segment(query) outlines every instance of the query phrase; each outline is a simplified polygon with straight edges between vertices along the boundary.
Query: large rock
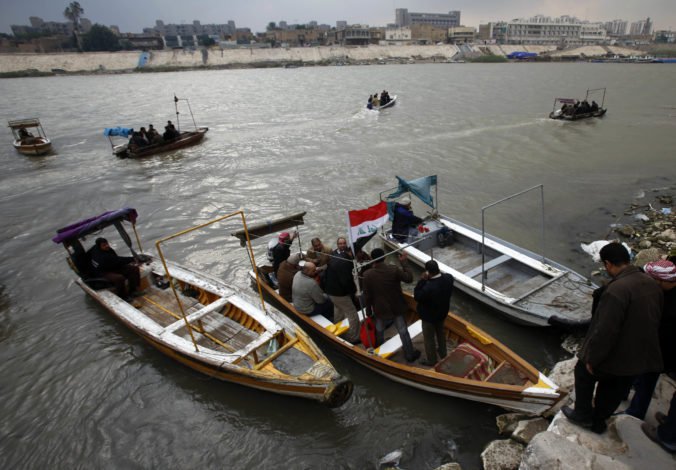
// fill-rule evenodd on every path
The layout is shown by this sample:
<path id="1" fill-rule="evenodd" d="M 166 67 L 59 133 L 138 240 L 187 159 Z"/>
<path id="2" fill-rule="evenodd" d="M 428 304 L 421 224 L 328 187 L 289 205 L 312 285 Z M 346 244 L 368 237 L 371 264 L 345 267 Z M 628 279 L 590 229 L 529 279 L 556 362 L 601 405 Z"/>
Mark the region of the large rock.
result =
<path id="1" fill-rule="evenodd" d="M 515 470 L 519 468 L 522 457 L 524 446 L 510 439 L 506 440 L 500 440 L 492 441 L 482 453 L 481 456 L 484 470 Z"/>
<path id="2" fill-rule="evenodd" d="M 573 358 L 559 362 L 555 365 L 552 371 L 549 375 L 549 378 L 558 386 L 560 390 L 570 394 L 574 388 L 574 369 L 578 359 L 574 356 Z"/>
<path id="3" fill-rule="evenodd" d="M 535 435 L 536 435 L 547 430 L 549 423 L 545 418 L 537 418 L 535 419 L 519 421 L 511 437 L 514 440 L 525 445 L 529 444 Z"/>
<path id="4" fill-rule="evenodd" d="M 446 463 L 435 469 L 436 470 L 462 470 L 461 465 L 458 463 Z"/>
<path id="5" fill-rule="evenodd" d="M 636 266 L 642 267 L 649 262 L 655 261 L 661 259 L 661 256 L 666 253 L 658 248 L 649 248 L 639 251 L 635 257 L 633 263 Z"/>
<path id="6" fill-rule="evenodd" d="M 496 423 L 498 430 L 498 432 L 502 435 L 512 434 L 516 428 L 519 421 L 526 419 L 533 416 L 527 414 L 521 413 L 506 413 L 508 414 L 503 414 L 496 417 Z"/>
<path id="7" fill-rule="evenodd" d="M 525 451 L 519 470 L 580 470 L 584 469 L 603 470 L 631 470 L 632 467 L 604 455 L 595 454 L 588 449 L 552 432 L 544 432 L 535 436 Z"/>
<path id="8" fill-rule="evenodd" d="M 672 229 L 667 229 L 662 232 L 658 235 L 658 239 L 667 242 L 671 242 L 676 241 L 676 232 Z"/>

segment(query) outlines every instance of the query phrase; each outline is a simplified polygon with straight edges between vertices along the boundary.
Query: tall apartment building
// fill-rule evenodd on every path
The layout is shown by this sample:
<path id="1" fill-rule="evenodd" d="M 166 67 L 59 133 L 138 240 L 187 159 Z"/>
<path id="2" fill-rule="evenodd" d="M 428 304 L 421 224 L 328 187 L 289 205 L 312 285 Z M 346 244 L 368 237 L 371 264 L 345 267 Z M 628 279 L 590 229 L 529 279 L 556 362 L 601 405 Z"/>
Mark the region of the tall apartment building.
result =
<path id="1" fill-rule="evenodd" d="M 34 33 L 40 33 L 57 35 L 70 36 L 73 32 L 73 26 L 72 22 L 64 22 L 44 21 L 41 17 L 31 16 L 29 18 L 30 26 L 26 25 L 11 25 L 12 33 L 17 36 Z M 80 18 L 80 31 L 86 33 L 90 30 L 92 25 L 91 21 L 85 18 Z"/>
<path id="2" fill-rule="evenodd" d="M 461 11 L 451 11 L 446 14 L 409 12 L 408 9 L 403 8 L 401 9 L 395 9 L 395 23 L 397 27 L 409 26 L 415 24 L 423 24 L 437 27 L 445 29 L 452 27 L 460 26 Z"/>
<path id="3" fill-rule="evenodd" d="M 149 32 L 153 31 L 162 36 L 199 36 L 203 35 L 216 36 L 230 36 L 234 37 L 236 33 L 236 26 L 234 21 L 230 21 L 226 24 L 212 24 L 202 25 L 199 21 L 195 20 L 191 23 L 185 24 L 166 24 L 161 20 L 156 20 L 156 25 L 152 28 L 144 28 L 144 32 Z"/>
<path id="4" fill-rule="evenodd" d="M 641 20 L 636 22 L 631 23 L 630 30 L 630 35 L 635 36 L 640 36 L 638 35 L 645 36 L 650 35 L 652 31 L 652 23 L 649 17 L 645 20 Z"/>
<path id="5" fill-rule="evenodd" d="M 604 23 L 604 27 L 608 34 L 614 36 L 622 36 L 626 35 L 627 31 L 628 22 L 620 19 L 615 20 Z"/>

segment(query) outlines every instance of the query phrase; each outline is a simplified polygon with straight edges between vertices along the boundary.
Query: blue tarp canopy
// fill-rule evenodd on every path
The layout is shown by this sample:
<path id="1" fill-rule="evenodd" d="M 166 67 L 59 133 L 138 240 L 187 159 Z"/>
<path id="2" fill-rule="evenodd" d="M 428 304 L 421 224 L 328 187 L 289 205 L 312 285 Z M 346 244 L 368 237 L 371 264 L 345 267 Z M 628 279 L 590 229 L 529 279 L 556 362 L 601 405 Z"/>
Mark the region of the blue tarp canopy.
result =
<path id="1" fill-rule="evenodd" d="M 400 177 L 396 176 L 399 184 L 397 190 L 389 195 L 388 195 L 387 199 L 393 199 L 397 198 L 408 191 L 413 194 L 426 204 L 433 208 L 434 208 L 434 202 L 431 193 L 431 187 L 437 184 L 437 175 L 432 175 L 407 181 Z M 388 201 L 388 212 L 390 212 L 391 207 L 391 203 Z"/>
<path id="2" fill-rule="evenodd" d="M 105 128 L 103 132 L 104 136 L 113 136 L 128 137 L 131 133 L 133 130 L 133 128 L 115 127 L 113 128 Z"/>
<path id="3" fill-rule="evenodd" d="M 537 57 L 537 53 L 521 51 L 517 51 L 509 54 L 507 56 L 508 59 L 524 59 Z"/>

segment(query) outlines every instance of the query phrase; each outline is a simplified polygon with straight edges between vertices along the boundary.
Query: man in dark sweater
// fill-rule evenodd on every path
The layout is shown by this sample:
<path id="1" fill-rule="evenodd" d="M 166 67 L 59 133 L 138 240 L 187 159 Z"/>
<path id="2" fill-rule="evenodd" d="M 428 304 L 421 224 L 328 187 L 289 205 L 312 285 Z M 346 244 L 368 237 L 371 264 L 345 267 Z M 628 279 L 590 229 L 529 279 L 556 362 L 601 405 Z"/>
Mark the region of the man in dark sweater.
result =
<path id="1" fill-rule="evenodd" d="M 440 272 L 437 262 L 431 259 L 425 265 L 426 271 L 422 273 L 421 277 L 414 290 L 414 297 L 417 303 L 417 311 L 422 321 L 422 328 L 426 357 L 426 361 L 420 361 L 424 365 L 433 366 L 437 361 L 437 351 L 440 359 L 445 357 L 447 353 L 444 326 L 444 321 L 449 311 L 454 279 L 452 275 Z"/>
<path id="2" fill-rule="evenodd" d="M 611 416 L 628 392 L 634 377 L 649 372 L 661 371 L 663 365 L 658 332 L 662 313 L 663 295 L 659 286 L 652 278 L 630 263 L 629 253 L 621 244 L 613 242 L 603 247 L 600 252 L 600 258 L 612 279 L 602 294 L 579 353 L 575 371 L 575 409 L 565 406 L 561 410 L 570 421 L 600 434 L 606 430 L 606 420 Z"/>
<path id="3" fill-rule="evenodd" d="M 129 300 L 129 291 L 133 295 L 138 293 L 136 291 L 140 283 L 140 272 L 138 266 L 132 263 L 136 260 L 132 257 L 119 257 L 105 238 L 97 238 L 90 252 L 91 263 L 94 273 L 106 279 L 114 285 L 118 296 L 125 300 Z M 126 284 L 128 280 L 129 286 L 128 291 Z"/>

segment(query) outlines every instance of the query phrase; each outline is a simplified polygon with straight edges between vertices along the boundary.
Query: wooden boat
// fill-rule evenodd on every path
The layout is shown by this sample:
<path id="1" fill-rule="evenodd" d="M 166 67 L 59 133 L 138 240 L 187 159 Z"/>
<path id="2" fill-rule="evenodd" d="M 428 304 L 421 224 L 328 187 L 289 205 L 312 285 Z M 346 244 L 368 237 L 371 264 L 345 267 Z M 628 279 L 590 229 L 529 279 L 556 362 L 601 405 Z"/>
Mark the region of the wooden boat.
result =
<path id="1" fill-rule="evenodd" d="M 212 377 L 258 389 L 317 401 L 332 407 L 342 405 L 351 395 L 353 384 L 339 375 L 330 362 L 309 337 L 289 319 L 261 301 L 261 307 L 256 307 L 244 294 L 203 272 L 166 260 L 161 248 L 163 242 L 234 217 L 240 217 L 245 224 L 243 212 L 239 211 L 165 238 L 156 242 L 159 258 L 134 251 L 130 237 L 124 229 L 123 222 L 131 222 L 140 251 L 140 242 L 135 226 L 137 212 L 129 207 L 87 219 L 59 230 L 53 241 L 64 245 L 68 253 L 68 263 L 78 275 L 76 283 L 113 316 L 164 354 L 193 369 Z M 99 232 L 111 225 L 115 226 L 134 256 L 145 261 L 141 267 L 141 287 L 146 293 L 127 302 L 116 295 L 104 280 L 92 277 L 88 253 L 80 242 L 88 235 Z"/>
<path id="2" fill-rule="evenodd" d="M 482 208 L 482 229 L 474 228 L 459 221 L 436 213 L 436 199 L 429 192 L 431 185 L 436 186 L 436 175 L 408 181 L 398 177 L 399 183 L 396 191 L 385 198 L 390 201 L 406 193 L 418 196 L 420 200 L 432 207 L 434 216 L 424 220 L 417 238 L 410 243 L 402 242 L 393 237 L 391 229 L 381 228 L 379 235 L 386 247 L 407 252 L 410 260 L 421 266 L 431 259 L 436 259 L 442 271 L 453 274 L 457 288 L 501 313 L 517 323 L 533 326 L 548 326 L 553 325 L 565 328 L 573 328 L 587 325 L 591 319 L 592 294 L 596 287 L 589 279 L 563 265 L 484 232 L 483 225 L 486 209 L 534 190 L 539 190 L 544 201 L 542 185 L 528 189 Z M 544 205 L 542 211 L 542 228 L 544 241 Z"/>
<path id="3" fill-rule="evenodd" d="M 13 144 L 14 148 L 19 152 L 25 155 L 34 156 L 44 155 L 50 152 L 52 148 L 51 140 L 47 137 L 41 124 L 38 118 L 25 119 L 8 121 L 8 126 L 12 131 L 14 139 Z M 37 136 L 32 135 L 27 129 L 35 129 Z M 21 136 L 24 132 L 28 134 Z"/>
<path id="4" fill-rule="evenodd" d="M 549 115 L 550 119 L 573 121 L 596 117 L 603 117 L 606 113 L 607 109 L 604 106 L 606 88 L 600 88 L 598 89 L 588 89 L 583 101 L 587 101 L 592 96 L 598 93 L 602 92 L 602 102 L 599 108 L 593 111 L 583 113 L 579 112 L 571 113 L 572 109 L 567 107 L 573 107 L 577 100 L 569 98 L 555 98 L 552 111 Z"/>
<path id="5" fill-rule="evenodd" d="M 153 144 L 143 147 L 138 147 L 134 149 L 130 149 L 128 143 L 113 145 L 113 154 L 121 158 L 140 158 L 167 152 L 191 146 L 200 142 L 204 137 L 209 128 L 205 127 L 200 127 L 193 131 L 181 132 L 178 138 L 170 141 L 157 144 Z M 105 134 L 110 137 L 110 134 Z"/>
<path id="6" fill-rule="evenodd" d="M 475 326 L 450 312 L 445 321 L 445 326 L 448 355 L 432 367 L 407 362 L 401 349 L 401 341 L 395 328 L 391 327 L 386 331 L 385 342 L 377 348 L 369 348 L 361 344 L 354 345 L 340 337 L 350 327 L 347 319 L 337 324 L 320 315 L 310 317 L 299 313 L 292 304 L 283 299 L 270 283 L 262 283 L 264 290 L 280 308 L 308 331 L 318 334 L 348 357 L 391 380 L 419 389 L 440 394 L 498 406 L 510 410 L 541 414 L 556 404 L 563 397 L 556 385 L 548 378 L 500 342 Z M 408 330 L 416 349 L 424 350 L 421 321 L 417 315 L 413 298 L 406 294 L 409 307 L 407 318 Z M 262 278 L 273 269 L 268 264 L 250 272 L 251 279 Z M 361 321 L 364 317 L 363 311 L 359 313 Z"/>
<path id="7" fill-rule="evenodd" d="M 131 144 L 127 142 L 116 144 L 113 140 L 113 136 L 128 139 L 133 130 L 132 128 L 124 127 L 104 128 L 104 135 L 108 137 L 112 148 L 113 154 L 121 158 L 140 158 L 167 152 L 195 145 L 201 142 L 208 131 L 208 127 L 197 127 L 188 99 L 180 99 L 174 96 L 174 100 L 177 126 L 179 124 L 179 135 L 174 139 L 140 147 Z M 194 127 L 194 131 L 180 131 L 180 126 L 178 104 L 179 100 L 186 102 L 191 115 Z"/>
<path id="8" fill-rule="evenodd" d="M 393 95 L 392 97 L 391 95 L 391 100 L 386 104 L 381 106 L 369 108 L 375 111 L 379 111 L 388 108 L 393 107 L 396 103 L 397 96 Z"/>

